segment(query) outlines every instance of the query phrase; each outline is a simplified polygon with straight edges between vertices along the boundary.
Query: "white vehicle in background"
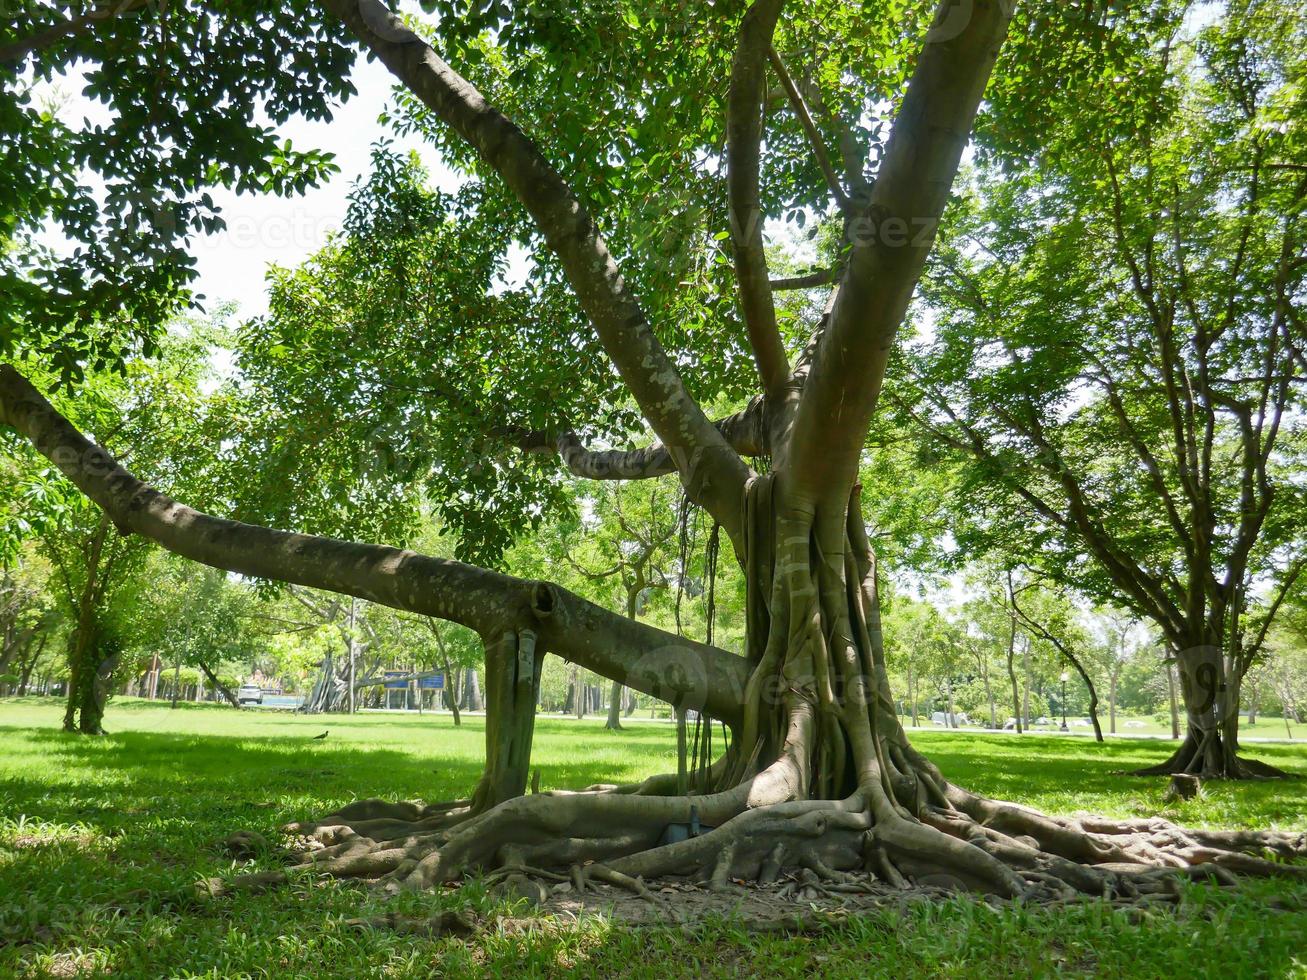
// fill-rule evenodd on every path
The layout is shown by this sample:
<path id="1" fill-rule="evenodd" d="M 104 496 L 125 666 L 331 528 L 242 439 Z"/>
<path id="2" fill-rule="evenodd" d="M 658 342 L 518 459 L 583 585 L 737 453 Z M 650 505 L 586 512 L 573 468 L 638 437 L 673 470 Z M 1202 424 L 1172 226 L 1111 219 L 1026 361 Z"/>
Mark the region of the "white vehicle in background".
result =
<path id="1" fill-rule="evenodd" d="M 965 712 L 954 712 L 951 719 L 947 713 L 943 711 L 937 711 L 932 713 L 931 720 L 933 724 L 951 728 L 957 728 L 963 725 L 970 724 L 969 718 Z"/>
<path id="2" fill-rule="evenodd" d="M 244 705 L 250 703 L 262 705 L 264 696 L 261 688 L 256 685 L 243 685 L 238 689 L 237 696 L 237 701 L 239 705 Z"/>

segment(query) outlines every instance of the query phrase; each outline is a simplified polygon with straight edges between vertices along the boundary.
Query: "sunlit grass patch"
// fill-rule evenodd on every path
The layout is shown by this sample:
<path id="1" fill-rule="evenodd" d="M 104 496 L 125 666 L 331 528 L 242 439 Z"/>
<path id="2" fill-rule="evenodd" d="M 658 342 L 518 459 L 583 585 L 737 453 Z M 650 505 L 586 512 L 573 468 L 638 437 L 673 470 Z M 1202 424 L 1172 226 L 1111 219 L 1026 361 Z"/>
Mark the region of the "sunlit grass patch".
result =
<path id="1" fill-rule="evenodd" d="M 1235 895 L 1193 887 L 1180 914 L 1158 914 L 1139 922 L 1094 902 L 1054 909 L 990 906 L 961 898 L 882 909 L 796 935 L 751 932 L 724 911 L 693 923 L 636 930 L 590 911 L 574 922 L 534 919 L 524 907 L 493 898 L 478 880 L 459 890 L 401 896 L 390 902 L 361 886 L 300 876 L 284 889 L 188 907 L 171 899 L 203 878 L 277 866 L 274 856 L 235 861 L 218 846 L 231 831 L 246 828 L 274 836 L 277 826 L 364 797 L 445 799 L 469 792 L 481 769 L 485 720 L 471 716 L 456 730 L 447 714 L 329 717 L 114 701 L 105 720 L 111 735 L 95 740 L 58 732 L 59 705 L 31 699 L 0 701 L 0 977 L 90 976 L 171 977 L 692 976 L 1076 976 L 1306 976 L 1307 889 L 1278 882 L 1249 882 Z M 1307 829 L 1303 782 L 1207 785 L 1204 797 L 1163 810 L 1161 781 L 1118 775 L 1165 753 L 1165 743 L 1092 741 L 1039 735 L 1016 739 L 927 730 L 913 737 L 952 779 L 981 791 L 1062 813 L 1089 810 L 1123 816 L 1165 813 L 1184 823 Z M 532 760 L 546 789 L 637 779 L 675 767 L 674 729 L 666 724 L 632 724 L 622 733 L 605 732 L 602 721 L 542 717 Z M 464 910 L 488 927 L 474 938 L 426 939 L 345 924 L 389 911 L 422 917 L 444 909 Z M 1298 773 L 1307 772 L 1307 746 L 1256 745 L 1253 754 Z"/>

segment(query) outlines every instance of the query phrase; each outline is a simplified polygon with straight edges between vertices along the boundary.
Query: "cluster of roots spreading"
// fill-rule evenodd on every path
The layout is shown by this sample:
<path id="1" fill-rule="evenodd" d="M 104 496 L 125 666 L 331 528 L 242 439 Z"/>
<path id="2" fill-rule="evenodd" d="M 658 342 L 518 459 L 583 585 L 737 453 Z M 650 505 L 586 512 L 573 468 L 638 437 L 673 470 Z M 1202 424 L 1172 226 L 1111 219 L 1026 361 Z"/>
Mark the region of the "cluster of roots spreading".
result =
<path id="1" fill-rule="evenodd" d="M 882 651 L 875 563 L 855 501 L 835 522 L 783 505 L 770 477 L 757 477 L 748 492 L 749 530 L 741 557 L 748 583 L 747 655 L 752 669 L 742 716 L 726 752 L 691 774 L 687 793 L 685 774 L 656 777 L 636 786 L 593 787 L 579 792 L 547 792 L 498 800 L 485 789 L 506 771 L 493 764 L 473 801 L 429 805 L 360 801 L 319 820 L 287 828 L 303 837 L 302 861 L 330 875 L 378 880 L 394 888 L 425 889 L 478 872 L 516 871 L 548 878 L 575 869 L 641 893 L 645 879 L 689 875 L 723 888 L 743 879 L 766 884 L 794 868 L 831 884 L 846 881 L 851 871 L 895 887 L 927 886 L 1049 899 L 1081 894 L 1126 901 L 1173 891 L 1178 877 L 1232 880 L 1232 873 L 1307 876 L 1307 868 L 1284 862 L 1307 852 L 1305 835 L 1184 830 L 1161 818 L 1121 821 L 1051 817 L 1022 806 L 985 799 L 951 784 L 909 744 L 893 710 Z M 493 727 L 521 735 L 526 726 L 498 721 Z M 516 710 L 531 712 L 531 698 L 521 698 Z"/>

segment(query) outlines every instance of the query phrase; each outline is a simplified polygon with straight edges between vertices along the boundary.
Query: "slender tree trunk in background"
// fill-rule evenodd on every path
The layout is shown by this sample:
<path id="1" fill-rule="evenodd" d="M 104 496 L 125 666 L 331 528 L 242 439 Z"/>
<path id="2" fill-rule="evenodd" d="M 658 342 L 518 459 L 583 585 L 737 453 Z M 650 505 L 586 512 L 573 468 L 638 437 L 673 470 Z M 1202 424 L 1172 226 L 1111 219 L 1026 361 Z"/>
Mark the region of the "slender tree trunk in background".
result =
<path id="1" fill-rule="evenodd" d="M 1022 708 L 1022 719 L 1028 727 L 1031 722 L 1030 696 L 1033 685 L 1031 659 L 1031 648 L 1032 644 L 1029 637 L 1025 637 L 1022 650 L 1023 679 Z"/>
<path id="2" fill-rule="evenodd" d="M 354 633 L 357 609 L 357 600 L 351 596 L 348 618 L 348 628 L 349 632 L 348 645 L 348 673 L 347 710 L 349 714 L 355 713 L 355 699 L 356 695 L 355 686 L 356 642 Z"/>
<path id="3" fill-rule="evenodd" d="M 605 724 L 605 728 L 611 730 L 622 730 L 621 722 L 624 687 L 620 682 L 614 680 L 611 684 L 607 722 Z"/>
<path id="4" fill-rule="evenodd" d="M 1078 663 L 1073 663 L 1086 686 L 1089 697 L 1088 710 L 1096 741 L 1102 743 L 1104 739 L 1098 712 L 1099 702 L 1096 688 L 1088 674 Z"/>
<path id="5" fill-rule="evenodd" d="M 950 679 L 946 679 L 945 685 L 947 702 L 946 705 L 946 727 L 951 728 L 955 728 L 959 727 L 957 721 L 954 708 L 953 687 Z"/>
<path id="6" fill-rule="evenodd" d="M 17 693 L 21 697 L 27 695 L 29 688 L 29 681 L 35 666 L 39 659 L 48 638 L 48 632 L 43 632 L 36 646 L 35 651 L 24 663 L 20 672 L 20 680 Z"/>
<path id="7" fill-rule="evenodd" d="M 1023 734 L 1025 723 L 1022 716 L 1022 706 L 1019 694 L 1017 678 L 1014 666 L 1016 630 L 1016 618 L 1012 615 L 1010 633 L 1006 656 L 1006 667 L 1011 689 L 1013 709 L 1017 734 Z"/>
<path id="8" fill-rule="evenodd" d="M 460 703 L 462 698 L 463 676 L 464 669 L 460 667 L 453 667 L 447 661 L 445 665 L 446 689 L 444 693 L 446 701 L 451 711 L 454 726 L 458 728 L 461 724 Z"/>
<path id="9" fill-rule="evenodd" d="M 465 695 L 462 700 L 466 710 L 474 712 L 479 711 L 484 707 L 484 701 L 477 669 L 473 667 L 464 668 L 463 681 Z"/>
<path id="10" fill-rule="evenodd" d="M 1114 664 L 1109 679 L 1109 730 L 1111 734 L 1116 734 L 1117 689 L 1118 690 L 1119 668 Z"/>
<path id="11" fill-rule="evenodd" d="M 912 660 L 909 660 L 908 667 L 908 677 L 907 684 L 912 724 L 914 728 L 919 727 L 918 711 L 916 691 L 916 679 L 914 675 L 914 665 Z"/>
<path id="12" fill-rule="evenodd" d="M 576 718 L 580 720 L 585 717 L 586 709 L 585 701 L 586 697 L 585 686 L 581 683 L 580 668 L 574 665 L 572 669 L 571 685 L 572 689 L 572 708 Z"/>
<path id="13" fill-rule="evenodd" d="M 997 729 L 997 718 L 996 699 L 991 684 L 988 669 L 988 664 L 982 662 L 982 679 L 989 710 L 990 729 Z"/>
<path id="14" fill-rule="evenodd" d="M 172 710 L 177 708 L 181 689 L 180 684 L 180 662 L 177 661 L 174 666 L 173 688 L 172 693 L 171 706 Z"/>
<path id="15" fill-rule="evenodd" d="M 1174 670 L 1172 662 L 1169 657 L 1163 661 L 1163 668 L 1165 672 L 1167 682 L 1171 723 L 1171 737 L 1177 741 L 1180 737 L 1179 717 Z"/>
<path id="16" fill-rule="evenodd" d="M 237 696 L 231 689 L 220 681 L 207 664 L 203 661 L 197 661 L 199 668 L 205 677 L 207 677 L 215 690 L 220 692 L 228 701 L 231 705 L 239 710 L 241 706 Z"/>
<path id="17" fill-rule="evenodd" d="M 99 734 L 99 717 L 95 711 L 95 686 L 99 663 L 96 653 L 99 642 L 97 626 L 98 600 L 100 593 L 101 560 L 110 522 L 107 514 L 102 514 L 91 540 L 86 563 L 86 578 L 79 596 L 76 610 L 77 622 L 71 642 L 70 672 L 63 728 L 66 732 L 80 731 L 91 734 Z M 83 710 L 89 703 L 92 717 L 87 718 Z M 78 712 L 82 712 L 79 725 Z"/>

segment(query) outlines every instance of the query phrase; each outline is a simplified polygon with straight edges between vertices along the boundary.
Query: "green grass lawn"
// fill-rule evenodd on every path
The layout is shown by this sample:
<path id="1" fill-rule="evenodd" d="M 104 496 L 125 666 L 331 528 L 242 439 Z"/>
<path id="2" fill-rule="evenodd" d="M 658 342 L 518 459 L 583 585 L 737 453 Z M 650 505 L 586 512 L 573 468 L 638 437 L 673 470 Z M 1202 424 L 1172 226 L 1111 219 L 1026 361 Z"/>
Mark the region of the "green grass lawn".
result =
<path id="1" fill-rule="evenodd" d="M 468 793 L 480 771 L 484 719 L 471 717 L 457 730 L 447 715 L 373 714 L 306 718 L 285 713 L 114 700 L 105 719 L 112 735 L 93 740 L 59 733 L 60 706 L 46 699 L 0 700 L 0 977 L 105 975 L 139 977 L 692 976 L 780 975 L 867 976 L 1307 976 L 1307 887 L 1255 881 L 1233 894 L 1192 885 L 1182 909 L 1132 924 L 1123 913 L 1093 903 L 1057 909 L 1002 907 L 961 899 L 888 908 L 802 936 L 749 934 L 727 915 L 694 928 L 628 929 L 597 915 L 577 923 L 494 926 L 495 904 L 475 885 L 458 892 L 403 897 L 388 905 L 361 885 L 301 878 L 288 888 L 187 907 L 164 901 L 200 878 L 256 867 L 222 856 L 217 844 L 234 829 L 272 832 L 281 823 L 322 813 L 358 797 L 446 799 Z M 1087 810 L 1123 816 L 1162 813 L 1161 781 L 1123 777 L 1117 772 L 1161 758 L 1168 743 L 1033 736 L 1004 738 L 924 730 L 912 737 L 952 778 L 979 791 L 1061 813 Z M 544 789 L 636 779 L 674 767 L 674 731 L 669 725 L 639 724 L 608 734 L 601 722 L 541 718 L 533 757 Z M 1205 798 L 1164 811 L 1180 823 L 1307 830 L 1304 782 L 1211 785 Z M 351 929 L 343 921 L 389 907 L 412 911 L 466 905 L 493 925 L 475 939 L 426 939 Z M 1307 776 L 1307 745 L 1257 745 L 1257 757 Z M 1267 908 L 1271 896 L 1293 911 Z"/>

